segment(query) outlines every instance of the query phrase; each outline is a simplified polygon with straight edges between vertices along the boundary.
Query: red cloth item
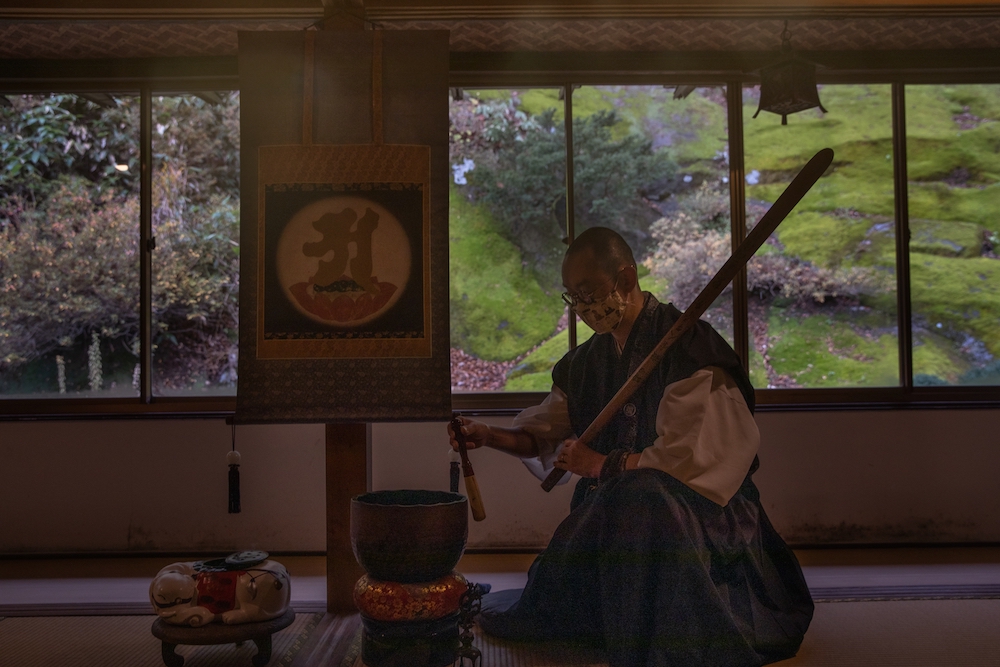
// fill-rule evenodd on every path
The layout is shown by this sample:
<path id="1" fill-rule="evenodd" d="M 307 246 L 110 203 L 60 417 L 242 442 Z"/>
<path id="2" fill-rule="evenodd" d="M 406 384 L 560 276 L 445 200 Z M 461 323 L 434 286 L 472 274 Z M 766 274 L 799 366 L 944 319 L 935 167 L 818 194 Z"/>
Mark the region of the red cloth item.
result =
<path id="1" fill-rule="evenodd" d="M 239 578 L 245 571 L 239 570 L 237 571 L 215 572 L 200 572 L 197 577 L 197 604 L 206 608 L 214 614 L 219 614 L 234 609 L 236 605 L 236 589 Z"/>

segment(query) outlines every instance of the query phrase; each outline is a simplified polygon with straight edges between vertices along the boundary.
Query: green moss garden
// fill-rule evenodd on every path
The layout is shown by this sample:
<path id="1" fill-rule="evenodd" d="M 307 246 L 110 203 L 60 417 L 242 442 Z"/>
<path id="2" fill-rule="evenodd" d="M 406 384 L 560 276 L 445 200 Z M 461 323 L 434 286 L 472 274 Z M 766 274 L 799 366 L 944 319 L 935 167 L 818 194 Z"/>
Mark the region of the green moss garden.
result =
<path id="1" fill-rule="evenodd" d="M 758 102 L 753 88 L 743 94 L 747 220 L 752 225 L 814 152 L 829 145 L 836 152 L 835 163 L 749 264 L 752 379 L 757 387 L 866 387 L 899 385 L 891 102 L 889 85 L 836 85 L 819 89 L 827 114 L 816 109 L 789 116 L 787 126 L 766 112 L 752 120 Z M 452 345 L 475 358 L 506 364 L 506 391 L 544 391 L 550 387 L 550 369 L 570 344 L 557 276 L 563 236 L 565 155 L 562 104 L 555 90 L 467 92 L 466 100 L 452 103 L 452 163 L 465 163 L 451 190 Z M 660 87 L 583 87 L 573 92 L 576 230 L 598 224 L 618 229 L 636 249 L 644 288 L 684 308 L 725 260 L 730 252 L 726 101 L 722 89 L 700 88 L 681 98 Z M 908 175 L 914 372 L 916 384 L 999 384 L 1000 378 L 1000 267 L 995 250 L 1000 236 L 1000 86 L 907 86 Z M 731 337 L 730 298 L 709 319 Z M 581 341 L 590 331 L 579 325 Z"/>

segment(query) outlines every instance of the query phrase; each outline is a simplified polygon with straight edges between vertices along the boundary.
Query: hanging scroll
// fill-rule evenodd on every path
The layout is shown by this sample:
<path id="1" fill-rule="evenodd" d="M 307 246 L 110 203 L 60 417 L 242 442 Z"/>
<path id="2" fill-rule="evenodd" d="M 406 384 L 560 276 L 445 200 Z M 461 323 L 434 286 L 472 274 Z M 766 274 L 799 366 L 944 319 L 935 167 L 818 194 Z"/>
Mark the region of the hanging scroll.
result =
<path id="1" fill-rule="evenodd" d="M 429 235 L 429 148 L 420 146 L 362 146 L 260 147 L 257 357 L 264 359 L 289 358 L 431 357 Z"/>
<path id="2" fill-rule="evenodd" d="M 447 32 L 307 31 L 299 33 L 240 33 L 242 187 L 241 218 L 241 330 L 237 422 L 363 421 L 441 419 L 450 415 L 447 282 Z"/>

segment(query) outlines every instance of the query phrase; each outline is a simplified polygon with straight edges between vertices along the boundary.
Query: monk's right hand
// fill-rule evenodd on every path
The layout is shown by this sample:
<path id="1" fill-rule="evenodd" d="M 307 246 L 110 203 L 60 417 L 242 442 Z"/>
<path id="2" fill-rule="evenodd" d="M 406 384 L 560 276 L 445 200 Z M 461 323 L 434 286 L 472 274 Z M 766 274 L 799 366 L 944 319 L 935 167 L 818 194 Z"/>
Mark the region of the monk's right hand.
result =
<path id="1" fill-rule="evenodd" d="M 491 437 L 489 426 L 487 424 L 462 417 L 457 417 L 462 424 L 462 433 L 464 434 L 467 449 L 473 449 L 487 446 Z M 454 451 L 458 451 L 459 446 L 450 421 L 447 427 L 451 445 Z"/>

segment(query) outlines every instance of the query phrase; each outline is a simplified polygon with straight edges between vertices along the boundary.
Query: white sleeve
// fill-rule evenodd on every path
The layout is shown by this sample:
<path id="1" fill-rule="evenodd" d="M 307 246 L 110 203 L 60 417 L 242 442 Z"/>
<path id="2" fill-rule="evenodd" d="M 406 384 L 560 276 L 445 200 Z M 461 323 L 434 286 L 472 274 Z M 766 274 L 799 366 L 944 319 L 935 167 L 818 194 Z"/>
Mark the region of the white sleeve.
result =
<path id="1" fill-rule="evenodd" d="M 553 385 L 548 396 L 537 406 L 526 408 L 513 419 L 512 427 L 520 428 L 534 436 L 539 448 L 539 456 L 521 460 L 531 473 L 541 480 L 545 479 L 553 468 L 561 445 L 564 440 L 574 436 L 570 420 L 566 393 Z M 564 475 L 559 484 L 565 483 L 570 479 L 570 475 Z"/>
<path id="2" fill-rule="evenodd" d="M 758 450 L 760 438 L 757 426 L 742 394 L 730 376 L 719 367 L 707 367 L 696 372 L 690 377 L 668 385 L 659 404 L 656 420 L 657 437 L 653 445 L 642 451 L 638 465 L 662 470 L 717 504 L 725 506 L 740 487 Z"/>

